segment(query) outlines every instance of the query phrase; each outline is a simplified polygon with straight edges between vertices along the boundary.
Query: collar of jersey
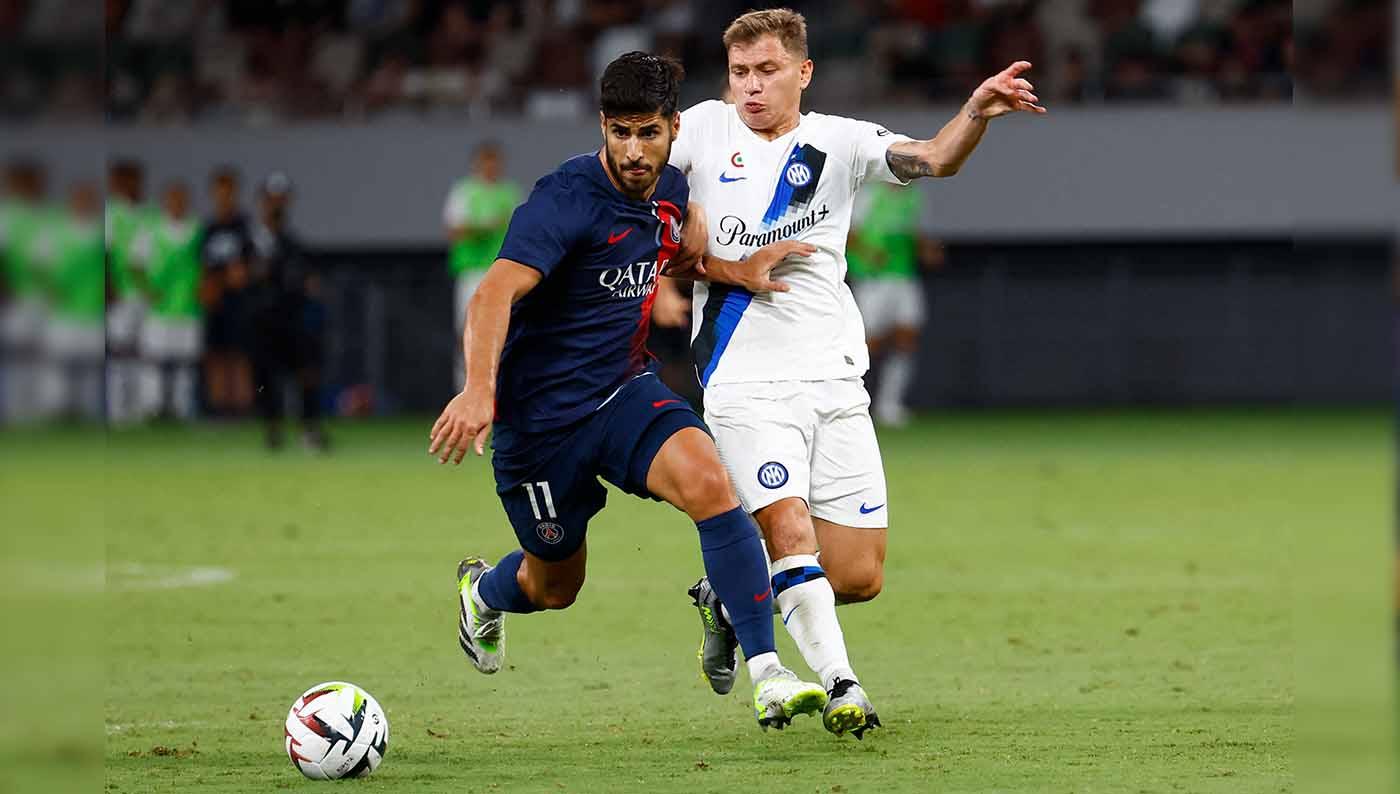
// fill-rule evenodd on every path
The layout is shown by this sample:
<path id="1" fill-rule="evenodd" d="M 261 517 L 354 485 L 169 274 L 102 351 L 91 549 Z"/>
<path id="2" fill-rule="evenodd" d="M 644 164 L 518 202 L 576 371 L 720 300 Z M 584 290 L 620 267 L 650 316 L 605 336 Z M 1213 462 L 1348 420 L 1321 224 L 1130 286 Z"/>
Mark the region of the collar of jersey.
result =
<path id="1" fill-rule="evenodd" d="M 770 140 L 764 138 L 747 126 L 739 114 L 737 104 L 731 106 L 735 119 L 738 124 L 756 143 L 767 146 L 776 144 L 801 130 L 807 118 L 808 113 L 799 113 L 798 124 L 791 130 L 781 136 Z"/>

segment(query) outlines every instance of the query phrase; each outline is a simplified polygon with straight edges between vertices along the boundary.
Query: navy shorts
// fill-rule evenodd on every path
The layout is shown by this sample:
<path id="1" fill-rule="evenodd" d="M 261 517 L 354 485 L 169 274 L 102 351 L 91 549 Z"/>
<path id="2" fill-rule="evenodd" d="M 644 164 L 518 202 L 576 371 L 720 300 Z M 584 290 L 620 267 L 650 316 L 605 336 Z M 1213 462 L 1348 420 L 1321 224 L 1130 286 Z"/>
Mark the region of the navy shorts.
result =
<path id="1" fill-rule="evenodd" d="M 656 499 L 646 488 L 646 477 L 654 458 L 667 439 L 687 426 L 710 432 L 688 403 L 673 392 L 654 374 L 645 374 L 624 385 L 608 403 L 578 422 L 558 430 L 539 434 L 522 434 L 509 428 L 497 428 L 493 461 L 498 493 L 522 548 L 543 559 L 557 561 L 573 555 L 583 543 L 589 521 L 606 505 L 606 490 L 599 477 L 630 494 Z"/>

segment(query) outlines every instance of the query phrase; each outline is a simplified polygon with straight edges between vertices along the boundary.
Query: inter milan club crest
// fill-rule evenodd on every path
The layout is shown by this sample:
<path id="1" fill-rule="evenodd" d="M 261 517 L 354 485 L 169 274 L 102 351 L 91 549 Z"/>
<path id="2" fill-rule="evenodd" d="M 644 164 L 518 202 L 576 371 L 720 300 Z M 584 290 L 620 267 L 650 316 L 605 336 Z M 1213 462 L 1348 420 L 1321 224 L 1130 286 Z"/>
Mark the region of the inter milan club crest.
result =
<path id="1" fill-rule="evenodd" d="M 804 163 L 800 162 L 793 162 L 788 167 L 786 171 L 786 181 L 794 188 L 800 188 L 805 186 L 811 182 L 813 174 L 811 168 Z"/>
<path id="2" fill-rule="evenodd" d="M 789 478 L 788 472 L 784 465 L 775 461 L 770 461 L 762 465 L 758 471 L 758 482 L 767 489 L 778 489 L 787 483 Z"/>

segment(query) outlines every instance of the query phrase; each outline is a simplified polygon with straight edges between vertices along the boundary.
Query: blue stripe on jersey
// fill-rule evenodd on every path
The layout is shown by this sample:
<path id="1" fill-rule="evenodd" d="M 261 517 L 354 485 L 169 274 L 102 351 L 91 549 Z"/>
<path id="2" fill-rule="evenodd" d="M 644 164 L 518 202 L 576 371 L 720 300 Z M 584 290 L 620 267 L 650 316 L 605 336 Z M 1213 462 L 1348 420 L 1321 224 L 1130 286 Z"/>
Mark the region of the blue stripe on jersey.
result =
<path id="1" fill-rule="evenodd" d="M 765 227 L 772 224 L 781 219 L 790 204 L 794 190 L 787 178 L 788 169 L 793 163 L 802 161 L 802 151 L 799 145 L 795 145 L 793 150 L 780 172 L 777 186 L 769 206 L 762 220 Z"/>
<path id="2" fill-rule="evenodd" d="M 702 386 L 706 386 L 737 327 L 742 316 L 752 301 L 753 294 L 745 290 L 737 289 L 726 294 L 715 322 L 715 340 L 712 354 L 700 378 Z"/>

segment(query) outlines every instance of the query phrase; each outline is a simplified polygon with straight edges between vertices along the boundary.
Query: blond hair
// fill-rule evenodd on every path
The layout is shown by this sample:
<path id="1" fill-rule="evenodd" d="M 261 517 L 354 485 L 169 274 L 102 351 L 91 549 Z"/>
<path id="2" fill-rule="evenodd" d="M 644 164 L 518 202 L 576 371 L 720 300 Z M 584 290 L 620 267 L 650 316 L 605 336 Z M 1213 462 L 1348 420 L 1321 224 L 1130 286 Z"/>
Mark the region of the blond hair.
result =
<path id="1" fill-rule="evenodd" d="M 723 43 L 726 51 L 737 44 L 742 45 L 751 44 L 764 35 L 774 35 L 789 52 L 802 59 L 807 58 L 807 32 L 805 16 L 788 8 L 764 10 L 751 11 L 740 16 L 731 23 L 723 34 Z"/>

